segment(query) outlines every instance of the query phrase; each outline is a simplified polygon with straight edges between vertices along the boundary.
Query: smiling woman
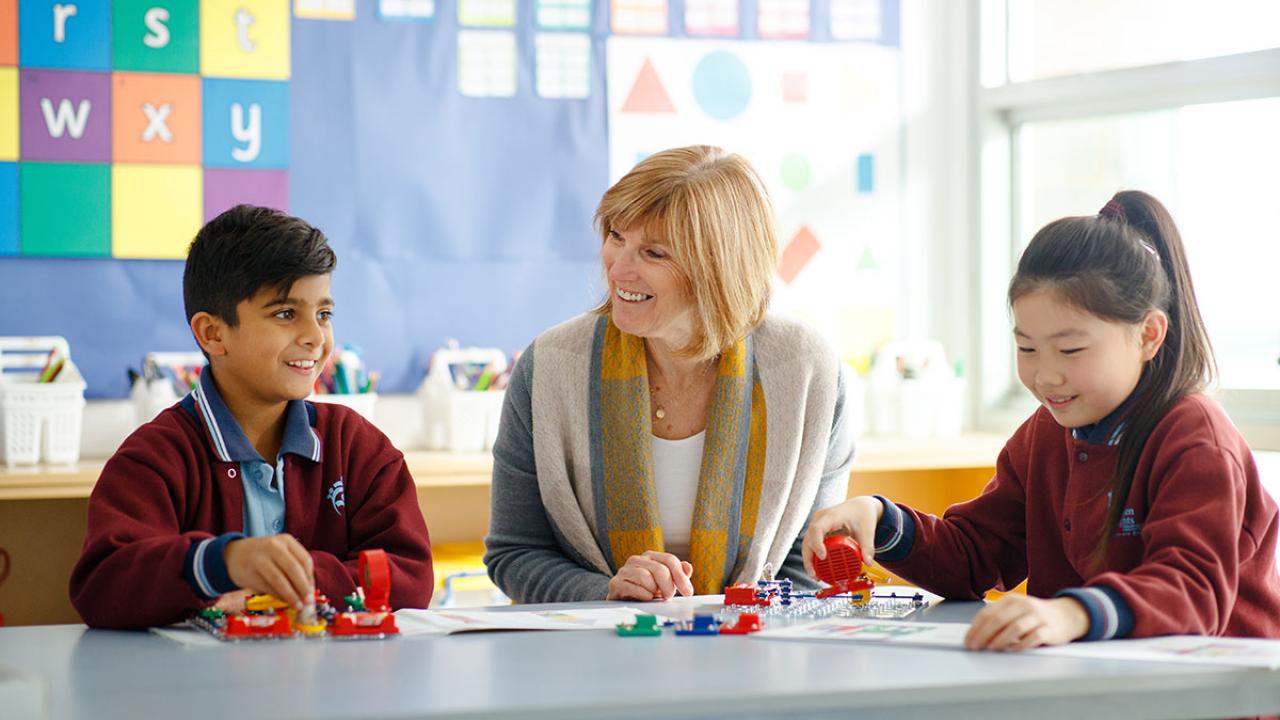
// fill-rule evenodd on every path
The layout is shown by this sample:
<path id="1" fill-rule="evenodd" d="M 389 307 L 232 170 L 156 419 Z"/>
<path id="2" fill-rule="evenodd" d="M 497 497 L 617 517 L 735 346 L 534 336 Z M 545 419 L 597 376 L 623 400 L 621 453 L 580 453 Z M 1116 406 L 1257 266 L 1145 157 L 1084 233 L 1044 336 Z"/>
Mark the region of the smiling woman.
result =
<path id="1" fill-rule="evenodd" d="M 803 586 L 813 586 L 800 561 L 798 540 L 812 511 L 842 500 L 853 455 L 852 427 L 846 416 L 842 375 L 835 354 L 810 329 L 766 315 L 778 248 L 771 205 L 759 177 L 744 159 L 716 148 L 697 146 L 663 151 L 644 160 L 605 193 L 596 214 L 608 294 L 595 310 L 542 333 L 520 358 L 508 389 L 494 459 L 492 522 L 485 556 L 490 575 L 507 595 L 525 603 L 613 598 L 642 600 L 718 592 L 728 582 L 757 578 L 766 561 Z"/>

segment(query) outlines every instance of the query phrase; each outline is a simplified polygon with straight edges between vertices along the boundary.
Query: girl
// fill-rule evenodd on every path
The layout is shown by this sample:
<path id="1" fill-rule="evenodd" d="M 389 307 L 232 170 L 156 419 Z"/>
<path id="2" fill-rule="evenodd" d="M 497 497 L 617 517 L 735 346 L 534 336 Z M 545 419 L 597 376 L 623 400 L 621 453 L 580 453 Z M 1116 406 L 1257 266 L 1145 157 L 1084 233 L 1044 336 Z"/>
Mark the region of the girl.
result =
<path id="1" fill-rule="evenodd" d="M 994 478 L 977 498 L 951 506 L 940 519 L 878 497 L 857 497 L 814 515 L 804 541 L 805 566 L 824 556 L 823 537 L 847 532 L 891 571 L 947 598 L 978 599 L 990 588 L 1010 589 L 1026 578 L 1028 595 L 1009 595 L 979 611 L 964 640 L 970 649 L 1015 650 L 1074 641 L 1175 634 L 1280 637 L 1280 577 L 1276 569 L 1277 506 L 1260 483 L 1250 449 L 1221 408 L 1201 392 L 1214 369 L 1212 352 L 1194 294 L 1182 241 L 1167 210 L 1154 198 L 1142 192 L 1120 192 L 1095 216 L 1063 218 L 1041 229 L 1024 252 L 1009 287 L 1020 379 L 1042 405 L 1014 434 L 1001 453 Z"/>

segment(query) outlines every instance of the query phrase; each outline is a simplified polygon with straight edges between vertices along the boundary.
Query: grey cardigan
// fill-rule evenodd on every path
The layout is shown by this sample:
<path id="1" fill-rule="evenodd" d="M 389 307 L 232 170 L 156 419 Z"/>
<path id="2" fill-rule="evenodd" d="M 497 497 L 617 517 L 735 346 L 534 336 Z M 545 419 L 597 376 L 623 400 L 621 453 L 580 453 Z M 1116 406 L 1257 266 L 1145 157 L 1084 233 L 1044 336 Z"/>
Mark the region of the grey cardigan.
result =
<path id="1" fill-rule="evenodd" d="M 490 577 L 513 601 L 531 603 L 603 600 L 615 569 L 596 543 L 588 437 L 588 400 L 593 334 L 598 315 L 583 315 L 550 329 L 537 338 L 518 360 L 507 390 L 494 454 L 490 527 L 484 560 Z M 797 323 L 770 316 L 752 334 L 756 366 L 765 396 L 768 415 L 763 489 L 754 540 L 737 581 L 755 581 L 766 561 L 804 588 L 817 584 L 804 573 L 799 546 L 809 517 L 816 510 L 844 500 L 854 453 L 853 425 L 847 415 L 842 365 L 820 336 Z"/>

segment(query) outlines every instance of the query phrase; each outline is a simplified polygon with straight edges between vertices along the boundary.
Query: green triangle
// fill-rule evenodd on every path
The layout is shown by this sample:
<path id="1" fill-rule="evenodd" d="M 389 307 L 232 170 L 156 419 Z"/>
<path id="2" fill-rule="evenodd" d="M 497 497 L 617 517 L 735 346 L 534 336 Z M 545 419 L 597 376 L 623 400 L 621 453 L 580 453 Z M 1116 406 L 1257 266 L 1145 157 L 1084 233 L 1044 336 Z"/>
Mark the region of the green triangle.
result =
<path id="1" fill-rule="evenodd" d="M 878 265 L 871 251 L 870 247 L 865 247 L 863 252 L 857 264 L 857 270 L 863 270 L 870 271 L 878 269 Z"/>

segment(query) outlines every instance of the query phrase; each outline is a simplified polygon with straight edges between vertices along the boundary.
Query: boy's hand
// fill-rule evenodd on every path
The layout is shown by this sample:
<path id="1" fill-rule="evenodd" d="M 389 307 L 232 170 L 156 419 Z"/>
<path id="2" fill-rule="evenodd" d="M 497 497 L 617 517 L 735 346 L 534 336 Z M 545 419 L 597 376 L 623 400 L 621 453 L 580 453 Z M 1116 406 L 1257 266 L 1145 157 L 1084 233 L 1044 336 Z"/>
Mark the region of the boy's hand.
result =
<path id="1" fill-rule="evenodd" d="M 314 571 L 312 556 L 295 538 L 286 533 L 262 537 L 235 539 L 225 546 L 224 559 L 230 579 L 239 587 L 258 593 L 270 594 L 301 611 L 314 597 Z"/>
<path id="2" fill-rule="evenodd" d="M 253 594 L 251 591 L 241 589 L 220 595 L 211 607 L 222 611 L 228 614 L 242 614 L 245 610 L 248 597 Z"/>
<path id="3" fill-rule="evenodd" d="M 1068 643 L 1088 633 L 1089 619 L 1084 607 L 1076 600 L 1069 597 L 1042 599 L 1018 594 L 1006 596 L 982 609 L 975 617 L 965 637 L 965 646 L 972 650 L 1023 650 L 1044 645 L 1058 645 Z"/>
<path id="4" fill-rule="evenodd" d="M 883 514 L 884 505 L 874 496 L 860 496 L 849 499 L 842 503 L 819 511 L 811 519 L 802 544 L 802 552 L 805 569 L 812 576 L 816 577 L 813 565 L 814 556 L 820 560 L 826 558 L 825 537 L 834 534 L 846 534 L 852 537 L 860 547 L 864 564 L 869 564 L 874 558 L 874 541 L 875 529 Z"/>
<path id="5" fill-rule="evenodd" d="M 638 601 L 669 600 L 677 593 L 690 597 L 694 591 L 690 579 L 693 572 L 692 564 L 668 553 L 647 550 L 644 554 L 631 556 L 610 581 L 606 600 L 633 600 Z"/>

